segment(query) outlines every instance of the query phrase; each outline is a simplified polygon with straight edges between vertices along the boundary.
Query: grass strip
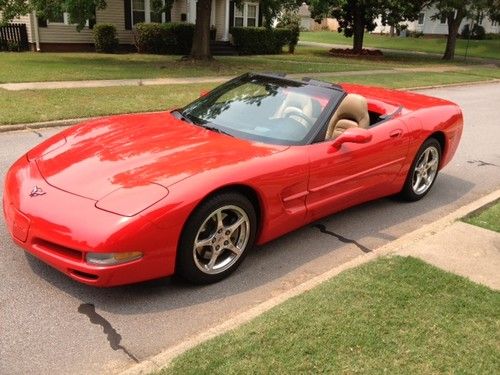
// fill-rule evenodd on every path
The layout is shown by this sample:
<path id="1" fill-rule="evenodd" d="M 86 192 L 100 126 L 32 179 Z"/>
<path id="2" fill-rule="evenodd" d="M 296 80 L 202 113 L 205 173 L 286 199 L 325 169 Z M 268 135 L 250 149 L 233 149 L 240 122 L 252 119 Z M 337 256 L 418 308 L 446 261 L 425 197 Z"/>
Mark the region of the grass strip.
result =
<path id="1" fill-rule="evenodd" d="M 438 269 L 414 258 L 385 258 L 345 272 L 311 291 L 290 300 L 240 328 L 204 343 L 175 359 L 170 367 L 163 369 L 159 374 L 290 374 L 321 373 L 460 374 L 497 374 L 500 367 L 500 293 Z"/>
<path id="2" fill-rule="evenodd" d="M 500 200 L 491 205 L 487 206 L 487 207 L 471 216 L 464 218 L 463 221 L 477 226 L 495 231 L 500 233 Z"/>

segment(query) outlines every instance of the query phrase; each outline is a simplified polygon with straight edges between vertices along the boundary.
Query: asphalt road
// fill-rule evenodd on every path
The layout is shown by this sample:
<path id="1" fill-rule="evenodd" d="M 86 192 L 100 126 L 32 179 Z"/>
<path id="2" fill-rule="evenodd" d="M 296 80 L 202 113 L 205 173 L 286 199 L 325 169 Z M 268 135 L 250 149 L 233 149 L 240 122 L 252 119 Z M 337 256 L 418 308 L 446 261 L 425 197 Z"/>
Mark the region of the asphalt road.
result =
<path id="1" fill-rule="evenodd" d="M 384 199 L 359 206 L 322 220 L 319 226 L 308 226 L 251 252 L 239 270 L 228 279 L 217 284 L 203 287 L 186 285 L 173 278 L 113 289 L 97 289 L 78 284 L 18 249 L 9 238 L 4 223 L 0 221 L 0 374 L 35 373 L 43 374 L 84 373 L 88 374 L 118 371 L 159 352 L 163 349 L 215 325 L 236 314 L 333 267 L 380 246 L 500 187 L 500 123 L 497 111 L 500 101 L 500 84 L 488 84 L 427 90 L 422 92 L 454 101 L 462 107 L 465 117 L 465 129 L 460 147 L 453 161 L 443 170 L 429 195 L 421 201 L 410 204 Z M 37 132 L 27 131 L 0 135 L 0 161 L 1 181 L 9 165 L 27 150 L 58 130 L 53 129 Z"/>

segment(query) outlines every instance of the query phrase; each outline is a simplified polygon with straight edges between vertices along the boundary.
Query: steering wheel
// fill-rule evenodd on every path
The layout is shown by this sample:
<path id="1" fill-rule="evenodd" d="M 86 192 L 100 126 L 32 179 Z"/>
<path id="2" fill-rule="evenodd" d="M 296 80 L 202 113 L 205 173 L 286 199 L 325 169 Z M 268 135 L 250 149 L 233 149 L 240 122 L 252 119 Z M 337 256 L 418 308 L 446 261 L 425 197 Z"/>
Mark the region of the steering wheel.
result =
<path id="1" fill-rule="evenodd" d="M 308 116 L 301 110 L 299 108 L 293 107 L 287 107 L 283 112 L 283 118 L 289 118 L 298 117 L 299 119 L 298 121 L 296 118 L 295 120 L 307 129 L 309 129 L 312 127 L 313 123 L 312 119 Z M 305 120 L 305 124 L 304 122 L 299 120 Z"/>

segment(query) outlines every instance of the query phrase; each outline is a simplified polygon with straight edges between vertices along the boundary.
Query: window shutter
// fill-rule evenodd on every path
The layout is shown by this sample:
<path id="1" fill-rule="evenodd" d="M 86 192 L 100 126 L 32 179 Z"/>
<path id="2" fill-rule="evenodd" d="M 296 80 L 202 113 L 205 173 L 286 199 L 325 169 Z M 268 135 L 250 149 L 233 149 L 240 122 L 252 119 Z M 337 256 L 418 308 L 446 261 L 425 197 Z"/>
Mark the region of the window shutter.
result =
<path id="1" fill-rule="evenodd" d="M 234 26 L 234 13 L 235 1 L 230 1 L 229 4 L 229 30 L 231 30 Z"/>
<path id="2" fill-rule="evenodd" d="M 89 29 L 93 29 L 96 23 L 96 8 L 94 8 L 93 12 L 93 16 L 90 20 L 89 18 Z"/>
<path id="3" fill-rule="evenodd" d="M 263 18 L 263 12 L 261 10 L 261 6 L 259 6 L 258 14 L 258 18 L 257 25 L 255 25 L 259 27 L 263 26 L 263 22 L 262 24 Z"/>
<path id="4" fill-rule="evenodd" d="M 125 29 L 127 30 L 131 30 L 132 28 L 131 9 L 131 0 L 124 0 L 124 9 Z"/>
<path id="5" fill-rule="evenodd" d="M 47 26 L 47 19 L 45 19 L 47 18 L 37 17 L 38 25 L 40 27 L 42 27 L 46 28 Z"/>

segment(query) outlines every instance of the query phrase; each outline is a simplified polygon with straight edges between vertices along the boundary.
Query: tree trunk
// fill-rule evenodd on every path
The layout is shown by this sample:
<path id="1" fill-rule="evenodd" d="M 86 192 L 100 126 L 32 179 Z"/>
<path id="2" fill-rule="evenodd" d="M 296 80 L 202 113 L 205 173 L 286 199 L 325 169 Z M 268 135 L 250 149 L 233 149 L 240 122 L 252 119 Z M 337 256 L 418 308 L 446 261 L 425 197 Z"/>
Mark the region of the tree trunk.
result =
<path id="1" fill-rule="evenodd" d="M 445 52 L 442 58 L 444 60 L 453 60 L 455 55 L 455 50 L 458 33 L 461 22 L 464 17 L 461 12 L 457 12 L 456 18 L 452 15 L 447 17 L 448 27 L 448 33 L 446 45 Z"/>
<path id="2" fill-rule="evenodd" d="M 365 27 L 364 20 L 365 22 L 365 11 L 364 6 L 357 4 L 354 9 L 353 30 L 353 52 L 358 53 L 362 52 Z"/>
<path id="3" fill-rule="evenodd" d="M 395 28 L 394 25 L 391 25 L 390 28 L 390 36 L 391 38 L 394 37 L 395 32 Z"/>
<path id="4" fill-rule="evenodd" d="M 210 21 L 212 0 L 198 0 L 196 4 L 196 20 L 191 53 L 191 58 L 198 60 L 208 60 L 212 58 L 210 47 Z"/>

